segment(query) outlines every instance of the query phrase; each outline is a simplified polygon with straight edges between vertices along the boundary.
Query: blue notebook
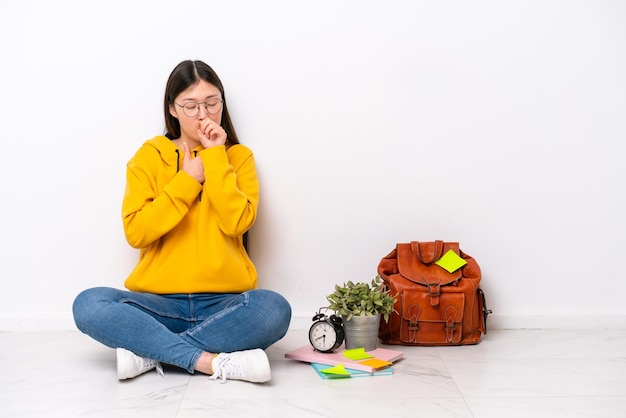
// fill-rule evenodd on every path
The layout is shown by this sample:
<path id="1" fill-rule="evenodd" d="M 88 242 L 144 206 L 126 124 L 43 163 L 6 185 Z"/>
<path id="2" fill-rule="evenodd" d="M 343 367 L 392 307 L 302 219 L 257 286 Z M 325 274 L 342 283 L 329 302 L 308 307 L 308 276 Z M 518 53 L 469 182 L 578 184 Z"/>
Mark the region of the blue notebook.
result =
<path id="1" fill-rule="evenodd" d="M 359 370 L 345 368 L 351 374 L 347 375 L 339 375 L 322 373 L 321 370 L 327 369 L 333 367 L 325 364 L 311 363 L 311 365 L 320 377 L 324 379 L 333 379 L 355 377 L 369 377 L 374 376 L 393 375 L 393 369 L 389 367 L 371 373 Z"/>

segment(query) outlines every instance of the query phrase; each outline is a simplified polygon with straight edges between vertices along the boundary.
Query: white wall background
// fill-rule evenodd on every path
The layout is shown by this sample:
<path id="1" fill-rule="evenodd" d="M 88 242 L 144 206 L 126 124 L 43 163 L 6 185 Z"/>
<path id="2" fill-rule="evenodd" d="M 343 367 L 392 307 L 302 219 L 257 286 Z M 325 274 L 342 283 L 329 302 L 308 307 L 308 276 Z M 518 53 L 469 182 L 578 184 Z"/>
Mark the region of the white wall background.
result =
<path id="1" fill-rule="evenodd" d="M 296 323 L 307 323 L 337 282 L 372 279 L 379 261 L 398 241 L 443 239 L 457 242 L 482 265 L 484 289 L 493 312 L 492 327 L 625 326 L 626 174 L 624 167 L 626 128 L 626 3 L 619 1 L 315 1 L 141 1 L 0 0 L 0 117 L 3 143 L 0 167 L 0 330 L 73 329 L 71 306 L 74 296 L 84 288 L 99 285 L 121 287 L 138 254 L 124 240 L 120 215 L 126 162 L 143 141 L 163 131 L 161 104 L 166 78 L 179 60 L 204 59 L 220 73 L 240 139 L 255 151 L 262 188 L 259 219 L 251 234 L 251 254 L 259 269 L 261 286 L 282 292 L 292 304 Z"/>

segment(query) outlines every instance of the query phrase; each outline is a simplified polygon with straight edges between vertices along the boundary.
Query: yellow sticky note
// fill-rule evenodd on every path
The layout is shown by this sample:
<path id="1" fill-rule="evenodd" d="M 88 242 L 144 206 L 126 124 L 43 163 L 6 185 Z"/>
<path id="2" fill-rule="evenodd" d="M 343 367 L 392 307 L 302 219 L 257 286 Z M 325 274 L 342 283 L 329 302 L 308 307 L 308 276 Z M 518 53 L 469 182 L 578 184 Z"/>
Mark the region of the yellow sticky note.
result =
<path id="1" fill-rule="evenodd" d="M 372 358 L 373 356 L 367 353 L 364 348 L 354 348 L 356 349 L 352 349 L 344 350 L 343 355 L 349 359 L 354 361 Z"/>
<path id="2" fill-rule="evenodd" d="M 468 263 L 452 250 L 449 250 L 435 263 L 446 270 L 450 273 L 454 272 Z"/>
<path id="3" fill-rule="evenodd" d="M 349 378 L 350 374 L 341 363 L 337 365 L 336 366 L 325 369 L 320 370 L 320 372 L 325 374 L 332 375 L 345 376 Z"/>
<path id="4" fill-rule="evenodd" d="M 392 365 L 392 363 L 387 361 L 375 358 L 371 358 L 371 359 L 364 360 L 359 362 L 359 364 L 362 364 L 371 367 L 375 369 L 378 369 L 386 367 Z"/>

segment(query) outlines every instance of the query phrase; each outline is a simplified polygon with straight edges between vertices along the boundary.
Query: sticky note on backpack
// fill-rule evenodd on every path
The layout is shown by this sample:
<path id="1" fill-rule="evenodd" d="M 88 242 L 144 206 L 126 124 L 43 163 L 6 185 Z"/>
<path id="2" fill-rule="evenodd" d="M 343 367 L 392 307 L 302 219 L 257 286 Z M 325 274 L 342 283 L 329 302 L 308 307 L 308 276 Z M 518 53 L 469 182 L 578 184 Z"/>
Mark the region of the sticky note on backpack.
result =
<path id="1" fill-rule="evenodd" d="M 435 263 L 450 273 L 454 272 L 468 263 L 452 250 L 449 250 Z"/>

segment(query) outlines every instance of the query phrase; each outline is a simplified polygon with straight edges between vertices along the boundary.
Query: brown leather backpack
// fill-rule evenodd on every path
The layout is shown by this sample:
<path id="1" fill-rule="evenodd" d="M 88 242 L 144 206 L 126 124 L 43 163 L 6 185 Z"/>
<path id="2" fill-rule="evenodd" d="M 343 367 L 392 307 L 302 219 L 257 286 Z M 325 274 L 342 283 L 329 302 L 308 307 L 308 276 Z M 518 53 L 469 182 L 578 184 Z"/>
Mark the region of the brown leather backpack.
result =
<path id="1" fill-rule="evenodd" d="M 486 323 L 487 315 L 492 312 L 487 309 L 483 292 L 480 288 L 481 272 L 479 266 L 473 258 L 459 250 L 459 242 L 444 242 L 439 240 L 432 242 L 416 242 L 397 244 L 395 249 L 379 262 L 378 272 L 393 296 L 397 294 L 396 312 L 391 315 L 388 322 L 380 321 L 379 337 L 384 344 L 417 345 L 454 345 L 475 344 L 479 342 L 482 334 L 487 334 Z M 463 266 L 451 272 L 436 263 L 450 250 L 456 254 L 456 258 Z"/>

